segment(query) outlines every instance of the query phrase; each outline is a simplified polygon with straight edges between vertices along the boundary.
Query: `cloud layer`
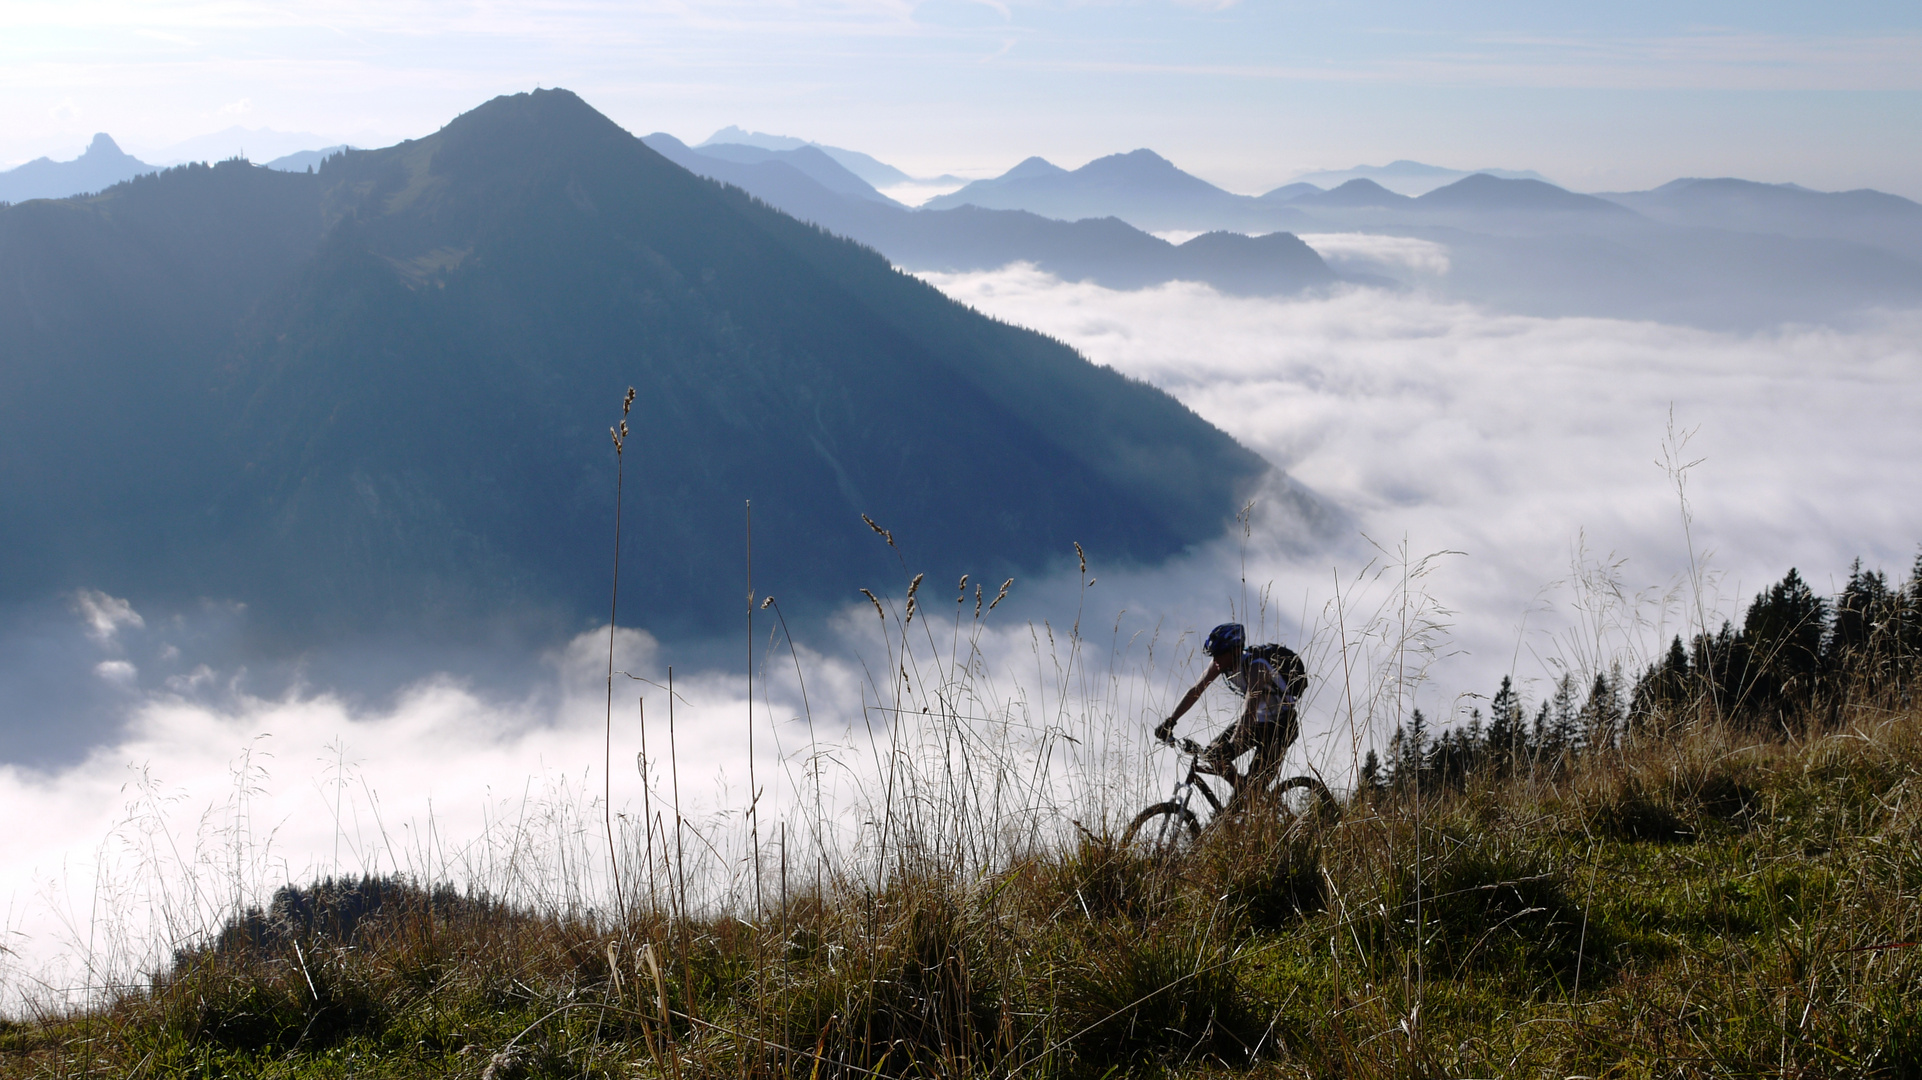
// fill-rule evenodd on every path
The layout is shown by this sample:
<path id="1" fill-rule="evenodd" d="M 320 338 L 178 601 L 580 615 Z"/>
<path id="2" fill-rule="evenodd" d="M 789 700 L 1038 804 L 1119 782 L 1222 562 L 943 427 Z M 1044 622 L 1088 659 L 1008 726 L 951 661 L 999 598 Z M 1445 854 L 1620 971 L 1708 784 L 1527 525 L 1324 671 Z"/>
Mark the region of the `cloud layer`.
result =
<path id="1" fill-rule="evenodd" d="M 1065 340 L 1094 360 L 1161 386 L 1357 519 L 1358 530 L 1382 544 L 1416 552 L 1457 551 L 1433 581 L 1479 656 L 1513 652 L 1519 627 L 1588 551 L 1591 563 L 1626 557 L 1625 574 L 1637 586 L 1667 587 L 1695 566 L 1710 568 L 1713 608 L 1748 596 L 1796 565 L 1820 587 L 1836 583 L 1854 557 L 1904 573 L 1922 540 L 1922 479 L 1910 465 L 1922 452 L 1922 429 L 1910 421 L 1922 404 L 1922 314 L 1893 312 L 1856 331 L 1800 326 L 1745 336 L 1614 320 L 1511 317 L 1404 293 L 1358 288 L 1300 302 L 1234 298 L 1191 283 L 1121 294 L 1017 267 L 993 273 L 925 276 L 958 300 Z M 1694 524 L 1691 545 L 1674 479 L 1660 462 L 1666 452 L 1682 466 Z M 1278 581 L 1298 582 L 1307 569 L 1279 555 L 1269 566 Z"/>
<path id="2" fill-rule="evenodd" d="M 889 622 L 864 605 L 759 646 L 754 757 L 764 843 L 860 854 L 891 826 L 875 792 L 911 789 L 916 805 L 963 807 L 975 833 L 941 839 L 955 849 L 1022 842 L 1073 819 L 1111 820 L 1165 781 L 1173 756 L 1145 749 L 1145 732 L 1197 674 L 1194 633 L 1231 616 L 1304 651 L 1316 676 L 1300 763 L 1339 776 L 1412 705 L 1455 718 L 1509 673 L 1536 699 L 1551 678 L 1645 656 L 1706 612 L 1719 619 L 1793 565 L 1830 590 L 1853 557 L 1902 573 L 1922 540 L 1921 315 L 1895 312 L 1855 331 L 1792 327 L 1746 336 L 1610 320 L 1506 317 L 1413 294 L 1354 288 L 1302 300 L 1233 299 L 1187 283 L 1122 294 L 1015 267 L 994 273 L 926 276 L 957 300 L 1069 341 L 1094 360 L 1159 385 L 1288 471 L 1221 540 L 1157 569 L 1108 566 L 1100 552 L 1051 580 L 1025 581 L 977 628 L 972 585 L 924 582 L 912 626 L 901 626 L 906 580 L 883 593 Z M 95 591 L 67 598 L 64 677 L 86 677 L 103 740 L 83 763 L 49 770 L 0 765 L 0 816 L 41 825 L 0 836 L 0 997 L 11 1002 L 127 979 L 279 884 L 333 872 L 411 872 L 470 883 L 538 903 L 606 902 L 605 789 L 631 859 L 669 839 L 637 825 L 678 787 L 715 892 L 746 885 L 748 684 L 740 671 L 677 672 L 676 755 L 667 756 L 663 652 L 643 631 L 620 633 L 611 748 L 604 629 L 555 648 L 520 689 L 478 688 L 419 660 L 419 680 L 392 701 L 367 703 L 295 680 L 281 692 L 199 660 L 187 624 Z M 1232 702 L 1214 693 L 1183 734 L 1208 735 Z"/>

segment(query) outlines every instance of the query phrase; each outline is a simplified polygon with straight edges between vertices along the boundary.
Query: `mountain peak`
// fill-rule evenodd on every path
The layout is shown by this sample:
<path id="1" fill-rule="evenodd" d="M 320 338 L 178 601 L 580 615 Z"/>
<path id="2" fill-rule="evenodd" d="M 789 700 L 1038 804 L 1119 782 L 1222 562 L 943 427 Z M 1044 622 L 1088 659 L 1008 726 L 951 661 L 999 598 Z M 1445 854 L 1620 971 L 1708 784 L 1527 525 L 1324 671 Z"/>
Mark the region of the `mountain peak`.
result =
<path id="1" fill-rule="evenodd" d="M 1065 174 L 1066 170 L 1038 156 L 1031 156 L 1010 169 L 999 178 L 1004 180 L 1025 178 L 1037 176 L 1049 176 Z"/>
<path id="2" fill-rule="evenodd" d="M 458 116 L 441 130 L 451 130 L 464 125 L 507 122 L 517 123 L 529 120 L 546 120 L 595 118 L 612 126 L 611 122 L 576 94 L 563 88 L 542 88 L 532 91 L 498 96 Z"/>
<path id="3" fill-rule="evenodd" d="M 575 152 L 606 143 L 634 140 L 632 135 L 569 90 L 554 88 L 499 96 L 453 119 L 436 133 L 416 142 L 437 143 L 441 155 L 453 154 L 441 164 L 488 162 L 510 174 L 534 174 L 546 166 L 557 152 Z"/>
<path id="4" fill-rule="evenodd" d="M 1594 212 L 1612 214 L 1629 214 L 1625 207 L 1593 196 L 1578 194 L 1540 180 L 1496 177 L 1485 173 L 1476 173 L 1417 198 L 1419 204 L 1437 208 L 1514 212 Z"/>
<path id="5" fill-rule="evenodd" d="M 790 136 L 769 134 L 764 132 L 748 131 L 736 125 L 729 125 L 717 131 L 696 148 L 724 144 L 743 145 L 776 151 L 792 150 L 814 145 L 806 140 Z"/>
<path id="6" fill-rule="evenodd" d="M 1169 160 L 1149 149 L 1143 148 L 1132 151 L 1105 156 L 1089 162 L 1075 172 L 1101 172 L 1113 170 L 1124 170 L 1137 173 L 1152 172 L 1158 174 L 1180 173 L 1179 169 Z"/>
<path id="7" fill-rule="evenodd" d="M 1399 207 L 1411 201 L 1408 197 L 1397 193 L 1368 178 L 1355 178 L 1323 193 L 1303 195 L 1298 201 L 1327 207 Z"/>
<path id="8" fill-rule="evenodd" d="M 46 421 L 0 423 L 0 460 L 21 460 L 32 445 L 63 468 L 30 471 L 47 511 L 30 535 L 9 516 L 0 591 L 84 568 L 109 581 L 147 548 L 121 538 L 187 528 L 195 553 L 149 578 L 156 593 L 241 597 L 293 639 L 392 626 L 461 635 L 493 618 L 565 629 L 599 616 L 603 527 L 613 511 L 615 461 L 593 425 L 622 387 L 637 387 L 628 485 L 634 577 L 621 576 L 651 626 L 697 630 L 724 625 L 739 508 L 753 498 L 757 576 L 789 599 L 829 613 L 886 566 L 859 515 L 914 532 L 917 557 L 934 573 L 1039 573 L 1076 541 L 1134 563 L 1156 562 L 1211 539 L 1269 466 L 1159 390 L 1088 362 L 1059 342 L 977 314 L 865 249 L 679 167 L 564 90 L 496 97 L 423 139 L 350 155 L 310 179 L 242 166 L 182 170 L 110 215 L 98 206 L 6 210 L 8 222 L 49 221 L 0 247 L 0 316 L 20 310 L 12 282 L 43 282 L 74 253 L 87 260 L 57 325 L 0 317 L 0 349 L 75 381 L 5 399 L 6 415 Z M 64 514 L 57 491 L 100 492 L 93 505 L 126 507 L 121 491 L 162 491 L 156 517 L 117 534 Z M 95 381 L 116 387 L 108 440 L 85 441 L 81 422 L 52 409 Z M 280 246 L 259 243 L 222 211 L 242 183 L 257 190 Z M 165 476 L 125 469 L 103 480 L 135 444 L 167 447 L 147 457 Z M 135 322 L 120 297 L 132 294 L 160 315 L 112 337 L 91 329 Z M 143 225 L 181 221 L 187 204 L 226 231 Z M 983 515 L 974 496 L 997 487 L 1012 493 Z M 175 318 L 178 294 L 215 297 Z M 923 399 L 944 403 L 932 416 L 897 407 Z M 1264 246 L 1249 259 L 1260 271 L 1278 262 Z M 162 370 L 160 385 L 118 373 Z M 438 409 L 460 422 L 421 426 Z M 152 231 L 173 247 L 152 255 Z"/>
<path id="9" fill-rule="evenodd" d="M 83 158 L 99 157 L 104 158 L 117 158 L 126 156 L 119 146 L 107 133 L 101 132 L 94 135 L 92 140 L 83 154 Z"/>

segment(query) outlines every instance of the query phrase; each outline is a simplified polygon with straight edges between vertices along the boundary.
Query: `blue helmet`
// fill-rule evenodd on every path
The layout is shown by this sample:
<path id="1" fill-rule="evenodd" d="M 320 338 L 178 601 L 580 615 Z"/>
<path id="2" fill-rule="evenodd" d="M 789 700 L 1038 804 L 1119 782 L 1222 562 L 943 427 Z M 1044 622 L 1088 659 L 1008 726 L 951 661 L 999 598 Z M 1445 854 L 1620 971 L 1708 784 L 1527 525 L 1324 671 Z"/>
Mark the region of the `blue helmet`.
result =
<path id="1" fill-rule="evenodd" d="M 1213 658 L 1219 658 L 1226 654 L 1240 655 L 1245 646 L 1245 633 L 1242 624 L 1230 622 L 1219 625 L 1212 630 L 1203 644 L 1204 651 Z"/>

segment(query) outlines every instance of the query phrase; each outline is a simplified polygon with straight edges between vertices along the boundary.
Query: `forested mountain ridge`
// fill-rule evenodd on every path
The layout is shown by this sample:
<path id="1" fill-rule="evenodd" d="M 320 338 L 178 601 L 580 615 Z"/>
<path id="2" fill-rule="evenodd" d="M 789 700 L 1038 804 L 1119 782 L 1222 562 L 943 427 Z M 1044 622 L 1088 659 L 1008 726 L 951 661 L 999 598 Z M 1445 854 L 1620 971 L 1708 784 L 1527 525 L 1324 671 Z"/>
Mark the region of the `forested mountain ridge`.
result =
<path id="1" fill-rule="evenodd" d="M 743 583 L 743 501 L 753 499 L 756 587 L 802 603 L 840 601 L 887 566 L 859 514 L 889 523 L 929 569 L 1001 574 L 1043 567 L 1078 540 L 1114 559 L 1154 561 L 1213 536 L 1266 464 L 1161 392 L 1091 364 L 1053 340 L 979 316 L 858 247 L 679 168 L 564 90 L 496 98 L 425 139 L 331 158 L 311 177 L 230 164 L 175 170 L 86 199 L 0 211 L 0 347 L 8 357 L 8 432 L 0 435 L 6 545 L 22 555 L 0 574 L 0 595 L 16 598 L 89 585 L 124 594 L 242 598 L 300 639 L 377 626 L 458 625 L 488 614 L 571 626 L 603 610 L 613 516 L 613 454 L 605 433 L 628 384 L 639 389 L 627 449 L 625 588 L 639 620 L 660 627 L 714 625 L 738 612 Z"/>

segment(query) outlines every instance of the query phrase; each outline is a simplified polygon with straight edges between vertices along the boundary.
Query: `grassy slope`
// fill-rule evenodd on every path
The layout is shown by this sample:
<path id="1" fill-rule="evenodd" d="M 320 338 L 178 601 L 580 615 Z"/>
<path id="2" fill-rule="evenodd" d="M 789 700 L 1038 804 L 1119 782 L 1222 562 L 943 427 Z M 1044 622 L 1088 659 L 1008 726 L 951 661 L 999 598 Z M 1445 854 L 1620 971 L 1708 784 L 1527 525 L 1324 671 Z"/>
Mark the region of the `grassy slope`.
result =
<path id="1" fill-rule="evenodd" d="M 1486 781 L 1462 791 L 1350 806 L 1340 825 L 1225 831 L 1174 863 L 1139 859 L 1091 836 L 1077 850 L 1027 859 L 987 882 L 954 883 L 909 855 L 881 896 L 850 885 L 747 923 L 636 920 L 627 937 L 587 921 L 408 891 L 347 948 L 318 933 L 187 957 L 174 975 L 95 1012 L 14 1026 L 0 1036 L 0 1067 L 9 1075 L 439 1076 L 722 1075 L 1062 1075 L 1651 1076 L 1922 1075 L 1922 908 L 1922 809 L 1913 797 L 1922 757 L 1922 716 L 1861 716 L 1832 735 L 1784 743 L 1711 730 L 1581 764 L 1555 782 Z M 672 1035 L 654 1023 L 661 1003 L 636 946 L 645 939 L 660 951 Z"/>

